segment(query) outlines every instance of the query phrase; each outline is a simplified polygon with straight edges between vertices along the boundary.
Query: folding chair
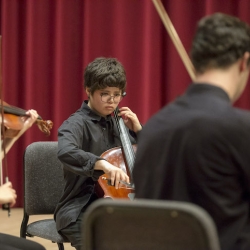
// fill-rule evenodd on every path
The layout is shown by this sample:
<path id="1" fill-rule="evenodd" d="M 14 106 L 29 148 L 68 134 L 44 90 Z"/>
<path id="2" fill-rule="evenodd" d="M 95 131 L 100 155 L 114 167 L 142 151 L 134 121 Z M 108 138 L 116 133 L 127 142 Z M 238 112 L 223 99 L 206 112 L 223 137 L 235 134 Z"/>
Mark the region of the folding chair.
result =
<path id="1" fill-rule="evenodd" d="M 82 228 L 83 250 L 176 250 L 219 250 L 220 248 L 216 227 L 212 219 L 205 210 L 193 204 L 182 202 L 169 201 L 147 200 L 136 200 L 132 201 L 124 200 L 120 200 L 100 199 L 91 204 L 85 212 Z"/>
<path id="2" fill-rule="evenodd" d="M 63 238 L 57 231 L 55 221 L 52 219 L 39 220 L 29 224 L 28 225 L 29 217 L 33 215 L 38 215 L 53 214 L 58 201 L 59 201 L 61 195 L 64 187 L 63 180 L 63 173 L 60 162 L 57 158 L 57 151 L 58 143 L 55 141 L 51 142 L 47 141 L 48 142 L 35 142 L 31 144 L 26 148 L 23 159 L 24 175 L 24 215 L 20 231 L 20 236 L 24 238 L 27 236 L 31 237 L 35 236 L 49 240 L 57 244 L 59 250 L 64 250 L 63 242 L 69 242 Z"/>

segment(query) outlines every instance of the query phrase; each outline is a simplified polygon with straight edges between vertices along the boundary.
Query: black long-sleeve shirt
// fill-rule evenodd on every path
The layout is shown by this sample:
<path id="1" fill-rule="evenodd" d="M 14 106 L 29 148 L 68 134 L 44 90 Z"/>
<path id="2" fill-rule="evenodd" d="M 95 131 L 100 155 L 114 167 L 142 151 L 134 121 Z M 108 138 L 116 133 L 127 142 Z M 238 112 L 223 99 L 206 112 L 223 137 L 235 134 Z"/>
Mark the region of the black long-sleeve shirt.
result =
<path id="1" fill-rule="evenodd" d="M 58 231 L 64 228 L 72 222 L 76 221 L 82 209 L 88 202 L 91 196 L 94 192 L 94 186 L 100 175 L 102 175 L 103 171 L 94 170 L 95 162 L 101 159 L 101 154 L 107 150 L 112 148 L 121 146 L 121 143 L 117 127 L 113 117 L 109 115 L 105 118 L 100 116 L 90 109 L 85 100 L 81 107 L 64 122 L 58 130 L 58 159 L 62 162 L 64 174 L 65 186 L 62 196 L 58 204 L 54 214 Z M 129 133 L 131 143 L 136 143 L 136 134 L 130 130 Z"/>

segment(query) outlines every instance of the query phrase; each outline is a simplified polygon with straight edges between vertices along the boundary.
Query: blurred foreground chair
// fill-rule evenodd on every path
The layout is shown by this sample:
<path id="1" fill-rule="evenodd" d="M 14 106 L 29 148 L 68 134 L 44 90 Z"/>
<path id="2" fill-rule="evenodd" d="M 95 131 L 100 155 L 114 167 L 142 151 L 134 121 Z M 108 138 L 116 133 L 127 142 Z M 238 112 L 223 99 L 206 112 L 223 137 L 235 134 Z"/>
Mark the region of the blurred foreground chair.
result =
<path id="1" fill-rule="evenodd" d="M 69 242 L 63 238 L 57 231 L 55 221 L 51 219 L 38 220 L 32 223 L 28 224 L 29 218 L 32 215 L 38 215 L 53 214 L 58 201 L 59 201 L 64 186 L 63 181 L 63 173 L 60 162 L 57 158 L 57 151 L 58 143 L 54 141 L 52 142 L 46 141 L 48 142 L 35 142 L 29 145 L 26 149 L 23 160 L 24 174 L 24 217 L 21 225 L 20 236 L 24 238 L 27 236 L 31 237 L 35 236 L 49 240 L 57 244 L 59 250 L 64 250 L 63 242 Z"/>
<path id="2" fill-rule="evenodd" d="M 82 227 L 83 250 L 220 250 L 218 237 L 216 228 L 212 219 L 204 209 L 192 204 L 183 202 L 148 200 L 136 200 L 132 201 L 124 200 L 120 200 L 100 199 L 91 204 L 86 211 L 83 222 Z"/>

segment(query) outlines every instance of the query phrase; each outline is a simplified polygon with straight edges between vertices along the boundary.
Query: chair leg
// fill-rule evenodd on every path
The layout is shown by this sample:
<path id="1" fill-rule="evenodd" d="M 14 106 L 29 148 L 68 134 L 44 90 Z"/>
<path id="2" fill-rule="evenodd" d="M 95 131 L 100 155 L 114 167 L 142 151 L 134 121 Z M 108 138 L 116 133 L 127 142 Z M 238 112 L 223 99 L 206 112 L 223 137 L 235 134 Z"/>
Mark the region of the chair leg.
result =
<path id="1" fill-rule="evenodd" d="M 63 243 L 57 243 L 58 247 L 59 250 L 64 250 L 64 246 Z"/>
<path id="2" fill-rule="evenodd" d="M 26 234 L 27 226 L 29 220 L 29 216 L 26 214 L 28 213 L 24 213 L 23 219 L 21 224 L 20 233 L 20 237 L 25 238 L 26 238 Z"/>

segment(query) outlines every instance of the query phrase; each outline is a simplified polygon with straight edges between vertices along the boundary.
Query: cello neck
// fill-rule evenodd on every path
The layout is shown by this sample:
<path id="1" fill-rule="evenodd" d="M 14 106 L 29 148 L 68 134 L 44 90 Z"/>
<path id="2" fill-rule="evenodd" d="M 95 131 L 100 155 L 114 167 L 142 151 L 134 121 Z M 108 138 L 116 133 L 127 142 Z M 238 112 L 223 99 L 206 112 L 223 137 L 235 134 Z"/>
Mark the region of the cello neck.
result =
<path id="1" fill-rule="evenodd" d="M 129 138 L 129 136 L 127 132 L 127 130 L 122 118 L 119 116 L 118 115 L 118 109 L 117 107 L 114 111 L 114 115 L 115 119 L 118 129 L 122 146 L 123 151 L 127 165 L 128 169 L 130 173 L 130 182 L 133 183 L 132 176 L 133 168 L 135 160 L 135 154 L 134 149 Z"/>

